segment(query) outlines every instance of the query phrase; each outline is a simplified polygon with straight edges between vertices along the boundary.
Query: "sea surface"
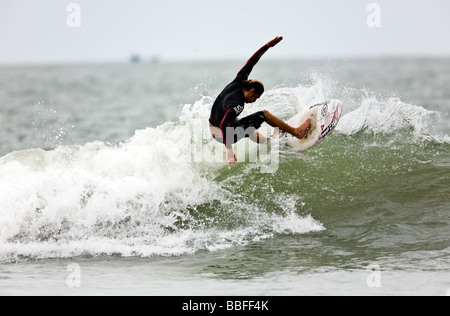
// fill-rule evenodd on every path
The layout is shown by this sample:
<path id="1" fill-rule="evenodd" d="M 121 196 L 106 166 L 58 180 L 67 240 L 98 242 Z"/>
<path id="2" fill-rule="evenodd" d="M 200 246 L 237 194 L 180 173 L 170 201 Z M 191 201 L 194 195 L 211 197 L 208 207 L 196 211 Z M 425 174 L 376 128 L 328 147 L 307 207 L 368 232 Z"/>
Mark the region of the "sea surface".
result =
<path id="1" fill-rule="evenodd" d="M 0 295 L 268 295 L 285 296 L 310 295 L 450 295 L 450 59 L 412 58 L 290 60 L 278 61 L 263 57 L 250 76 L 264 82 L 267 91 L 257 102 L 246 106 L 243 115 L 266 109 L 284 120 L 317 103 L 332 99 L 342 100 L 344 108 L 339 124 L 326 141 L 300 154 L 280 142 L 266 149 L 243 139 L 236 148 L 238 164 L 230 168 L 224 163 L 223 148 L 210 137 L 207 122 L 214 98 L 232 80 L 245 61 L 114 64 L 0 66 Z M 264 123 L 260 132 L 268 136 L 274 131 Z"/>

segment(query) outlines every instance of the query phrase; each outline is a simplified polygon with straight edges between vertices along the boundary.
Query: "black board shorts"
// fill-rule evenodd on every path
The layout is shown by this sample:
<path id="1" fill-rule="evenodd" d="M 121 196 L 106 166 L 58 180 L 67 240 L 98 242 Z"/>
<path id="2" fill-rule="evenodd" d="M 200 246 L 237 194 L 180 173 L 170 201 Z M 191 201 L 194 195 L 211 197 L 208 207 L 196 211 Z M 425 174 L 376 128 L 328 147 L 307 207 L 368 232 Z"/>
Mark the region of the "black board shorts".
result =
<path id="1" fill-rule="evenodd" d="M 262 124 L 266 121 L 266 118 L 263 111 L 258 112 L 254 113 L 241 119 L 236 120 L 231 123 L 230 127 L 234 128 L 234 136 L 233 143 L 237 143 L 241 139 L 252 136 L 255 131 L 260 128 Z M 222 137 L 214 137 L 218 142 L 223 143 Z"/>

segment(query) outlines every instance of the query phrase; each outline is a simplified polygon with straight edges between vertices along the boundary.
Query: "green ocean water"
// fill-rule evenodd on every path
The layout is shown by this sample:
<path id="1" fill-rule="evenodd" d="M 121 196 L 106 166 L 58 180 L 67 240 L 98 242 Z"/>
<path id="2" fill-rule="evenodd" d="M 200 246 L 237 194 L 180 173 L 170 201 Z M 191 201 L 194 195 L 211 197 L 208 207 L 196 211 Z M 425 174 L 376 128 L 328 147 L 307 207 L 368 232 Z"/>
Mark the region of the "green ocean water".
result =
<path id="1" fill-rule="evenodd" d="M 344 111 L 337 128 L 323 143 L 303 153 L 297 153 L 284 145 L 267 152 L 243 140 L 236 149 L 239 163 L 234 168 L 212 159 L 219 147 L 208 135 L 207 122 L 213 99 L 241 67 L 240 62 L 118 65 L 25 66 L 0 68 L 1 91 L 0 172 L 0 295 L 46 294 L 251 295 L 447 295 L 450 288 L 449 198 L 450 186 L 449 61 L 445 59 L 365 59 L 351 60 L 260 61 L 251 76 L 266 83 L 266 92 L 257 103 L 246 106 L 244 114 L 266 109 L 285 120 L 311 105 L 334 98 L 343 101 Z M 70 279 L 73 269 L 79 271 L 80 286 L 73 286 Z M 264 124 L 262 132 L 270 135 L 271 129 Z"/>

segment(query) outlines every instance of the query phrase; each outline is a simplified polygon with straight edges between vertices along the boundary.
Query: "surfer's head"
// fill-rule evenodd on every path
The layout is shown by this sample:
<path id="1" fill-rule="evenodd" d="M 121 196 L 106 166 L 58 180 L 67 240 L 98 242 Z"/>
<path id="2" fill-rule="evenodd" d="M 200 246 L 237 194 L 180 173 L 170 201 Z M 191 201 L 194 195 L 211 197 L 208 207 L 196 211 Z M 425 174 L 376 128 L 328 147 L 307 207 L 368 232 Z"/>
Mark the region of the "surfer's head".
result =
<path id="1" fill-rule="evenodd" d="M 245 101 L 247 103 L 254 103 L 257 99 L 261 97 L 261 96 L 264 92 L 264 87 L 263 83 L 257 80 L 246 80 L 242 82 L 242 87 L 244 95 Z"/>

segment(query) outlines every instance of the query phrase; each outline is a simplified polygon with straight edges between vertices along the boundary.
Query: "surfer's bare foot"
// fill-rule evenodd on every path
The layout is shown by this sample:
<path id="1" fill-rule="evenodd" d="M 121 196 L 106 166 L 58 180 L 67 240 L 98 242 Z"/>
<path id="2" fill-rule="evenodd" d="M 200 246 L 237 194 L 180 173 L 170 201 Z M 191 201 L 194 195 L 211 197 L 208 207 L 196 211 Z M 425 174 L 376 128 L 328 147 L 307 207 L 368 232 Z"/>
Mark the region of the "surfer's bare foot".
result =
<path id="1" fill-rule="evenodd" d="M 294 136 L 300 139 L 303 139 L 305 136 L 310 127 L 311 123 L 311 119 L 309 117 L 301 126 L 295 129 L 295 133 Z"/>

